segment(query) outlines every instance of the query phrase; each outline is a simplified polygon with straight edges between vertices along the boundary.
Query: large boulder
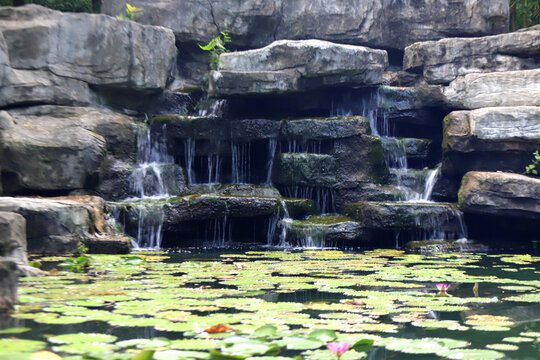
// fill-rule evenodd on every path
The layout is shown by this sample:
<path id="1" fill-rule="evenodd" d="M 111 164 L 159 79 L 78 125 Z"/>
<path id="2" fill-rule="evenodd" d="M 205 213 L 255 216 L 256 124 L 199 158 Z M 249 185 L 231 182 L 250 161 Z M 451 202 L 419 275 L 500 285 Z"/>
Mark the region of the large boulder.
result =
<path id="1" fill-rule="evenodd" d="M 28 247 L 28 252 L 42 254 L 67 254 L 78 253 L 82 244 L 90 249 L 99 248 L 100 252 L 115 253 L 127 253 L 130 249 L 130 244 L 128 239 L 119 235 L 111 225 L 105 212 L 105 201 L 98 197 L 86 196 L 74 197 L 46 198 L 24 198 L 0 197 L 0 211 L 14 212 L 26 218 L 26 232 Z M 105 242 L 110 244 L 106 252 L 101 244 Z"/>
<path id="2" fill-rule="evenodd" d="M 540 179 L 517 174 L 497 172 L 469 172 L 464 176 L 459 194 L 459 205 L 461 210 L 468 213 L 498 215 L 507 217 L 524 218 L 538 221 L 540 218 Z"/>
<path id="3" fill-rule="evenodd" d="M 11 261 L 0 260 L 0 313 L 13 310 L 18 298 L 17 285 L 18 276 L 17 273 L 17 266 L 15 262 Z"/>
<path id="4" fill-rule="evenodd" d="M 531 161 L 532 153 L 540 147 L 540 107 L 534 106 L 519 106 L 515 107 L 499 107 L 485 108 L 469 111 L 454 111 L 445 118 L 443 146 L 444 155 L 443 159 L 443 172 L 447 174 L 454 174 L 460 177 L 465 173 L 472 170 L 489 171 L 503 170 L 504 171 L 523 172 L 525 168 Z"/>
<path id="5" fill-rule="evenodd" d="M 384 50 L 375 50 L 360 46 L 342 45 L 319 40 L 305 40 L 301 41 L 281 40 L 273 43 L 261 49 L 221 54 L 218 70 L 212 72 L 210 76 L 209 93 L 214 96 L 223 97 L 291 93 L 308 91 L 326 86 L 366 86 L 380 84 L 382 80 L 382 74 L 388 63 L 387 54 Z"/>
<path id="6" fill-rule="evenodd" d="M 227 0 L 191 0 L 187 1 L 165 0 L 104 0 L 102 9 L 105 13 L 115 16 L 123 13 L 127 2 L 144 10 L 138 21 L 148 24 L 165 26 L 173 30 L 179 42 L 207 42 L 221 31 L 228 31 L 232 37 L 234 45 L 245 47 L 259 47 L 280 39 L 302 39 L 315 38 L 339 42 L 403 50 L 406 46 L 419 41 L 433 40 L 453 36 L 480 36 L 504 32 L 508 30 L 509 6 L 506 0 L 483 0 L 442 2 L 424 1 L 417 3 L 407 1 L 365 0 L 249 0 L 245 1 Z"/>
<path id="7" fill-rule="evenodd" d="M 120 88 L 148 92 L 155 92 L 164 89 L 172 75 L 176 57 L 176 51 L 174 35 L 170 30 L 159 27 L 141 25 L 130 21 L 123 21 L 103 15 L 66 13 L 59 12 L 35 5 L 21 7 L 0 7 L 0 107 L 31 104 L 87 104 L 93 102 L 93 89 L 108 88 Z"/>
<path id="8" fill-rule="evenodd" d="M 0 112 L 0 139 L 3 155 L 0 161 L 0 168 L 2 168 L 4 193 L 9 194 L 25 191 L 64 191 L 93 188 L 98 184 L 100 172 L 105 168 L 105 160 L 108 154 L 112 157 L 128 158 L 135 152 L 135 138 L 132 118 L 104 109 L 54 106 L 40 106 Z"/>
<path id="9" fill-rule="evenodd" d="M 294 186 L 296 185 L 317 187 L 332 188 L 337 184 L 336 174 L 337 170 L 336 162 L 333 156 L 325 154 L 286 153 L 281 153 L 275 167 L 277 170 L 274 177 L 277 184 L 288 186 Z"/>
<path id="10" fill-rule="evenodd" d="M 482 73 L 517 70 L 524 70 L 540 67 L 538 59 L 540 52 L 540 25 L 511 33 L 492 36 L 471 38 L 450 38 L 434 41 L 416 43 L 406 47 L 403 66 L 406 71 L 422 72 L 427 82 L 434 84 L 447 84 L 459 77 L 472 73 Z"/>
<path id="11" fill-rule="evenodd" d="M 540 106 L 540 69 L 528 70 L 486 73 L 475 73 L 456 78 L 449 86 L 444 89 L 444 95 L 449 106 L 458 109 L 476 109 L 486 107 L 511 106 Z"/>

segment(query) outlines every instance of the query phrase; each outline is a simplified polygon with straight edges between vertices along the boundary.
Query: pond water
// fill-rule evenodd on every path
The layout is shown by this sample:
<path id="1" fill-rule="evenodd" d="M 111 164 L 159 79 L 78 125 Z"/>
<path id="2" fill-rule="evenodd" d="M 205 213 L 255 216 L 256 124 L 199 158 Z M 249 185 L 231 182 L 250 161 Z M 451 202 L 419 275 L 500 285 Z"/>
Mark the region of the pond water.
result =
<path id="1" fill-rule="evenodd" d="M 147 253 L 128 256 L 92 256 L 88 272 L 60 272 L 47 277 L 21 279 L 20 304 L 14 314 L 0 318 L 0 359 L 28 359 L 38 351 L 49 350 L 67 359 L 131 359 L 144 349 L 154 349 L 154 359 L 337 359 L 325 346 L 329 342 L 346 342 L 357 346 L 344 353 L 341 359 L 540 359 L 540 257 L 516 254 L 469 254 L 457 253 L 426 255 L 410 254 L 396 250 L 378 250 L 360 252 L 326 251 L 261 251 L 181 254 Z M 45 267 L 62 258 L 42 258 Z M 437 289 L 437 284 L 448 284 L 446 293 Z"/>

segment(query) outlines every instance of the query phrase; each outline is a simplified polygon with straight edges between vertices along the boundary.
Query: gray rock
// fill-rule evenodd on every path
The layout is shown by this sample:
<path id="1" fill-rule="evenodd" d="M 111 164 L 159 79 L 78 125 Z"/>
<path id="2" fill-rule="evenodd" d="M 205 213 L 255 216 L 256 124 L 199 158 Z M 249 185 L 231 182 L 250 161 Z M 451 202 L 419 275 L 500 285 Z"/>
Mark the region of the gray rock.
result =
<path id="1" fill-rule="evenodd" d="M 0 259 L 12 261 L 16 263 L 18 271 L 21 276 L 41 276 L 42 272 L 34 267 L 29 266 L 27 256 L 26 221 L 20 214 L 11 212 L 0 212 Z"/>
<path id="2" fill-rule="evenodd" d="M 74 196 L 70 197 L 48 198 L 22 198 L 0 197 L 0 211 L 6 211 L 18 213 L 26 219 L 26 230 L 28 246 L 28 252 L 33 253 L 56 254 L 69 254 L 78 252 L 78 244 L 82 243 L 117 238 L 119 234 L 112 227 L 105 212 L 105 201 L 99 197 L 85 196 Z M 124 237 L 122 241 L 129 243 L 128 239 Z"/>
<path id="3" fill-rule="evenodd" d="M 105 109 L 51 106 L 40 106 L 4 112 L 0 112 L 0 117 L 5 124 L 0 130 L 1 145 L 3 154 L 0 165 L 4 174 L 4 193 L 14 193 L 24 190 L 38 191 L 82 189 L 96 187 L 106 154 L 110 151 L 112 155 L 129 158 L 135 152 L 135 138 L 132 118 Z"/>
<path id="4" fill-rule="evenodd" d="M 536 179 L 531 177 L 516 174 L 497 172 L 469 172 L 464 176 L 459 194 L 459 203 L 460 209 L 466 213 L 479 214 L 499 215 L 507 217 L 511 217 L 534 220 L 537 222 L 540 218 L 540 179 Z"/>
<path id="5" fill-rule="evenodd" d="M 13 310 L 18 298 L 17 287 L 17 282 L 18 278 L 17 271 L 17 266 L 15 262 L 2 260 L 0 258 L 0 313 Z"/>
<path id="6" fill-rule="evenodd" d="M 0 106 L 42 103 L 53 104 L 87 104 L 95 101 L 88 86 L 122 88 L 148 92 L 161 90 L 167 85 L 175 65 L 176 51 L 174 36 L 170 30 L 164 28 L 142 25 L 129 21 L 123 21 L 103 15 L 63 13 L 35 5 L 21 7 L 0 7 L 0 81 L 1 95 Z"/>
<path id="7" fill-rule="evenodd" d="M 405 155 L 407 160 L 407 164 L 409 168 L 419 164 L 425 165 L 427 161 L 432 140 L 428 139 L 404 138 L 382 137 L 382 144 L 387 164 L 392 168 L 398 168 L 403 164 L 399 164 L 399 158 Z"/>
<path id="8" fill-rule="evenodd" d="M 404 69 L 409 71 L 422 72 L 427 82 L 434 84 L 447 84 L 458 77 L 473 73 L 484 73 L 504 71 L 532 69 L 540 67 L 537 59 L 540 52 L 540 25 L 515 32 L 492 36 L 472 38 L 451 38 L 434 41 L 416 43 L 405 48 Z"/>
<path id="9" fill-rule="evenodd" d="M 362 202 L 358 203 L 345 204 L 344 213 L 348 216 L 357 221 L 366 229 L 375 230 L 413 230 L 434 231 L 458 234 L 462 233 L 462 225 L 459 211 L 452 204 L 434 203 L 388 202 Z"/>
<path id="10" fill-rule="evenodd" d="M 511 106 L 540 106 L 540 88 L 538 85 L 540 82 L 540 69 L 530 70 L 469 74 L 452 81 L 449 86 L 444 89 L 444 93 L 447 102 L 451 107 L 459 109 L 476 109 L 486 107 Z"/>
<path id="11" fill-rule="evenodd" d="M 245 119 L 247 120 L 232 121 L 230 125 L 231 140 L 248 141 L 262 139 L 274 139 L 278 138 L 280 132 L 281 122 L 272 120 L 258 119 Z"/>
<path id="12" fill-rule="evenodd" d="M 188 191 L 192 194 L 209 194 L 229 196 L 263 197 L 273 197 L 278 198 L 281 196 L 279 192 L 276 188 L 272 187 L 258 185 L 242 184 L 199 184 L 197 185 L 190 185 Z"/>
<path id="13" fill-rule="evenodd" d="M 330 155 L 320 154 L 285 153 L 281 153 L 276 164 L 275 182 L 282 185 L 299 185 L 317 187 L 332 188 L 337 184 L 336 173 L 337 169 L 335 159 Z"/>
<path id="14" fill-rule="evenodd" d="M 319 118 L 305 119 L 285 120 L 282 129 L 282 136 L 289 139 L 314 140 L 321 140 L 346 138 L 358 135 L 365 135 L 370 133 L 369 122 L 367 119 L 360 116 L 350 116 L 348 117 L 339 117 Z"/>
<path id="15" fill-rule="evenodd" d="M 102 11 L 114 16 L 124 13 L 126 1 L 145 10 L 138 21 L 148 24 L 159 25 L 172 28 L 179 42 L 207 42 L 221 31 L 229 31 L 236 46 L 260 47 L 278 39 L 302 39 L 315 38 L 338 42 L 398 49 L 403 50 L 406 46 L 416 42 L 456 36 L 479 36 L 500 33 L 508 30 L 509 8 L 507 0 L 491 0 L 455 1 L 442 4 L 438 2 L 423 2 L 421 5 L 405 1 L 393 2 L 378 0 L 247 0 L 241 2 L 230 0 L 192 0 L 186 1 L 164 0 L 159 1 L 149 0 L 104 0 Z"/>
<path id="16" fill-rule="evenodd" d="M 218 70 L 211 73 L 210 77 L 209 92 L 212 96 L 223 97 L 301 92 L 328 86 L 376 85 L 382 82 L 382 73 L 388 64 L 386 51 L 371 49 L 359 46 L 343 45 L 317 40 L 306 40 L 300 41 L 280 40 L 260 49 L 221 54 Z"/>
<path id="17" fill-rule="evenodd" d="M 324 215 L 322 216 L 311 216 L 305 220 L 296 220 L 286 225 L 287 227 L 287 242 L 291 244 L 296 244 L 309 247 L 314 246 L 321 247 L 334 245 L 338 243 L 343 246 L 343 242 L 350 242 L 355 241 L 356 243 L 362 239 L 364 234 L 362 227 L 356 222 L 348 218 L 342 216 Z"/>
<path id="18" fill-rule="evenodd" d="M 453 173 L 462 176 L 465 172 L 474 170 L 487 171 L 495 171 L 499 170 L 519 172 L 523 172 L 525 168 L 530 162 L 533 152 L 540 147 L 540 107 L 530 106 L 519 106 L 515 107 L 501 107 L 485 108 L 469 111 L 454 111 L 445 118 L 443 146 L 443 171 L 447 174 Z"/>

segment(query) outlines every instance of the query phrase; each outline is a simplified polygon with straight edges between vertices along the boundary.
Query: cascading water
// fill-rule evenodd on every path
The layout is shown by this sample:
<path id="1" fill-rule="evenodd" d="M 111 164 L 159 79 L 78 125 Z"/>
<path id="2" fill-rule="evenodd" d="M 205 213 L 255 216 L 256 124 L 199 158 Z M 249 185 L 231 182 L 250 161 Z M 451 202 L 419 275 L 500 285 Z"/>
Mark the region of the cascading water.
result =
<path id="1" fill-rule="evenodd" d="M 298 185 L 296 186 L 287 186 L 283 188 L 285 196 L 291 198 L 297 198 L 310 199 L 314 201 L 318 209 L 321 214 L 331 214 L 336 213 L 335 198 L 334 193 L 332 189 L 319 187 L 303 186 Z"/>
<path id="2" fill-rule="evenodd" d="M 243 143 L 235 143 L 231 143 L 232 163 L 232 184 L 246 184 L 250 183 L 251 177 L 251 142 Z"/>
<path id="3" fill-rule="evenodd" d="M 272 173 L 277 145 L 277 139 L 269 139 L 268 142 L 268 152 L 266 168 L 266 179 L 265 184 L 267 185 L 271 185 L 272 183 Z"/>

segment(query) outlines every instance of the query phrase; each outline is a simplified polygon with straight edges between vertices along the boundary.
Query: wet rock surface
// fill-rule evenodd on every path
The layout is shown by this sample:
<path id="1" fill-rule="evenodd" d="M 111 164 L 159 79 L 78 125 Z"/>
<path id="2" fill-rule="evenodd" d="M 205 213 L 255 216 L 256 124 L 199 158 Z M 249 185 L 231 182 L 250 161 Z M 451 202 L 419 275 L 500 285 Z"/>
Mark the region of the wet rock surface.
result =
<path id="1" fill-rule="evenodd" d="M 155 92 L 164 88 L 171 77 L 176 57 L 173 32 L 165 28 L 141 25 L 130 21 L 123 21 L 103 15 L 63 13 L 35 5 L 21 7 L 1 7 L 0 12 L 0 63 L 1 67 L 0 86 L 0 107 L 33 104 L 87 104 L 97 102 L 92 88 L 108 87 L 129 89 L 141 92 Z"/>
<path id="2" fill-rule="evenodd" d="M 299 41 L 281 40 L 260 49 L 221 54 L 218 69 L 210 74 L 209 95 L 219 97 L 243 96 L 302 92 L 327 86 L 367 86 L 382 83 L 382 73 L 388 63 L 386 51 L 375 50 L 360 46 L 344 45 L 318 40 L 303 40 Z"/>
<path id="3" fill-rule="evenodd" d="M 14 308 L 18 298 L 17 285 L 18 276 L 17 273 L 17 267 L 16 263 L 12 261 L 8 261 L 0 259 L 0 313 L 14 310 Z"/>

